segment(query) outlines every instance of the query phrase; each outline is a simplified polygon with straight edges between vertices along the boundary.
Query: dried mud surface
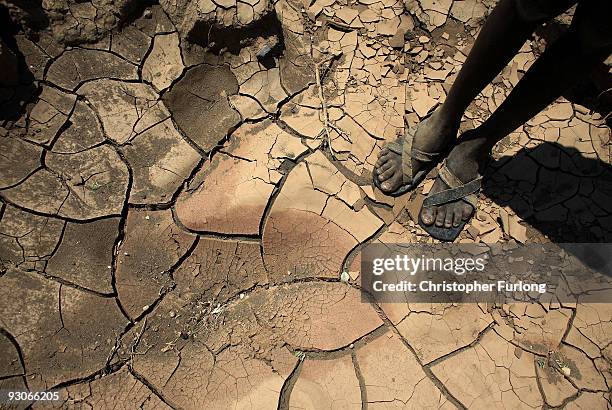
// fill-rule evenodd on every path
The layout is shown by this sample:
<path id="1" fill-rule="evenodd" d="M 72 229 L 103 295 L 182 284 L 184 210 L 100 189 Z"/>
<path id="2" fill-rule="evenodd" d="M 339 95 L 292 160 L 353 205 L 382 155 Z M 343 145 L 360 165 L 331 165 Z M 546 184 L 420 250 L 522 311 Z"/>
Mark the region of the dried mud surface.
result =
<path id="1" fill-rule="evenodd" d="M 35 38 L 18 33 L 16 40 L 35 81 L 35 92 L 28 85 L 0 89 L 0 107 L 17 107 L 18 114 L 0 120 L 0 389 L 59 390 L 62 408 L 286 409 L 291 408 L 611 408 L 612 308 L 607 304 L 378 304 L 361 302 L 357 253 L 364 243 L 433 242 L 415 223 L 421 202 L 433 184 L 431 177 L 414 193 L 393 200 L 370 186 L 372 167 L 381 148 L 430 113 L 443 100 L 493 3 L 487 0 L 372 0 L 191 1 L 181 0 L 148 6 L 118 29 L 113 19 L 96 14 L 98 1 L 80 3 L 51 28 L 70 26 L 63 39 L 44 33 Z M 458 242 L 610 242 L 612 238 L 612 179 L 610 131 L 599 113 L 563 97 L 497 145 L 475 217 Z M 527 42 L 509 65 L 471 105 L 463 118 L 462 130 L 477 126 L 499 105 L 541 52 L 542 39 Z M 69 48 L 60 44 L 84 36 L 89 41 Z M 340 281 L 342 271 L 349 272 L 349 281 Z"/>

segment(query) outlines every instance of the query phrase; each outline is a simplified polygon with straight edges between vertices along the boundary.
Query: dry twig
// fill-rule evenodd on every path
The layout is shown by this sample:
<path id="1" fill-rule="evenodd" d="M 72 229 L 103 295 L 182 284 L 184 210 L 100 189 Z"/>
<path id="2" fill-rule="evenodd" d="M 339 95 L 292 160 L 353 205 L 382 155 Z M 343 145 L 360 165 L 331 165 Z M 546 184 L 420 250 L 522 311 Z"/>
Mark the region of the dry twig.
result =
<path id="1" fill-rule="evenodd" d="M 328 147 L 333 158 L 336 159 L 336 157 L 332 145 L 332 139 L 330 129 L 336 132 L 340 136 L 350 143 L 351 141 L 347 133 L 342 130 L 330 121 L 327 104 L 323 94 L 323 86 L 320 71 L 321 65 L 330 61 L 329 59 L 319 63 L 315 63 L 315 78 L 318 90 L 318 95 L 321 104 L 323 115 L 324 128 L 319 136 L 319 137 L 325 134 Z"/>

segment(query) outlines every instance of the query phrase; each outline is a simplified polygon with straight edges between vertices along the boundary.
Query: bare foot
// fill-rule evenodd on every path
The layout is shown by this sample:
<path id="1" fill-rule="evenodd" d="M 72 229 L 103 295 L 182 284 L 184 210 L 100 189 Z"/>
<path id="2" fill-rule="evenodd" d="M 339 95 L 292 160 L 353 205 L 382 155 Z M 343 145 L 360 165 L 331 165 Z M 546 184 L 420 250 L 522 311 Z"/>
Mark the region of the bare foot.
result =
<path id="1" fill-rule="evenodd" d="M 457 144 L 452 150 L 446 160 L 447 167 L 462 181 L 467 183 L 479 176 L 489 156 L 489 151 L 486 145 L 484 138 L 476 138 L 472 131 L 469 139 L 465 139 L 466 133 L 460 137 Z M 474 210 L 472 206 L 461 200 L 456 201 L 438 206 L 426 207 L 421 208 L 421 219 L 425 225 L 431 225 L 435 223 L 436 226 L 449 228 L 452 226 L 459 226 L 462 220 L 467 221 L 471 216 Z M 440 178 L 437 178 L 430 192 L 430 195 L 449 188 Z"/>
<path id="2" fill-rule="evenodd" d="M 424 120 L 419 124 L 414 138 L 413 147 L 425 152 L 440 152 L 450 145 L 455 140 L 460 121 L 451 118 L 443 113 L 442 109 L 438 109 L 431 116 Z M 403 180 L 401 155 L 392 151 L 387 148 L 383 148 L 380 153 L 374 168 L 375 177 L 377 178 L 383 191 L 387 193 L 397 190 L 402 184 Z M 425 165 L 421 162 L 413 159 L 413 173 L 417 172 Z"/>

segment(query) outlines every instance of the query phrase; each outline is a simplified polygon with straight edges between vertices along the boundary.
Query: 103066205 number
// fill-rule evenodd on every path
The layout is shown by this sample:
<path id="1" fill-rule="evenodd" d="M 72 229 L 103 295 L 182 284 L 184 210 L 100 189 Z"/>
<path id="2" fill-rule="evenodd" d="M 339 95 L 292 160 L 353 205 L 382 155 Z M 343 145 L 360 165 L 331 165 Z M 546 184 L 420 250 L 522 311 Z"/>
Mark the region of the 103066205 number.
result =
<path id="1" fill-rule="evenodd" d="M 1 390 L 0 399 L 0 404 L 3 403 L 5 404 L 13 402 L 24 402 L 47 401 L 57 401 L 60 399 L 58 391 L 34 391 L 12 390 Z"/>

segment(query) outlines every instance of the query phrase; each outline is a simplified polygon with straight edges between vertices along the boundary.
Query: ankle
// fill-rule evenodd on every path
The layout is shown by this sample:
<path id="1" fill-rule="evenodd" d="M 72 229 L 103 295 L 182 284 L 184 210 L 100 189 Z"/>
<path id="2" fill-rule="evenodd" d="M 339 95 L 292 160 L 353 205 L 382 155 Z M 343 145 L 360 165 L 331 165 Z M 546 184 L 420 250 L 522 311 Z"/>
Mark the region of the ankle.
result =
<path id="1" fill-rule="evenodd" d="M 463 114 L 463 110 L 459 110 L 452 106 L 453 105 L 446 102 L 444 102 L 437 111 L 437 112 L 441 119 L 442 119 L 449 124 L 454 124 L 458 129 Z"/>
<path id="2" fill-rule="evenodd" d="M 476 130 L 472 130 L 472 133 L 465 133 L 463 137 L 459 142 L 462 147 L 465 154 L 472 160 L 479 162 L 485 161 L 490 157 L 492 148 L 489 142 L 489 139 L 476 133 Z"/>

